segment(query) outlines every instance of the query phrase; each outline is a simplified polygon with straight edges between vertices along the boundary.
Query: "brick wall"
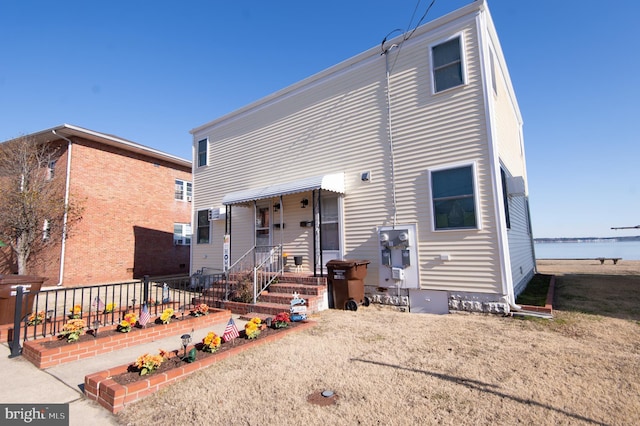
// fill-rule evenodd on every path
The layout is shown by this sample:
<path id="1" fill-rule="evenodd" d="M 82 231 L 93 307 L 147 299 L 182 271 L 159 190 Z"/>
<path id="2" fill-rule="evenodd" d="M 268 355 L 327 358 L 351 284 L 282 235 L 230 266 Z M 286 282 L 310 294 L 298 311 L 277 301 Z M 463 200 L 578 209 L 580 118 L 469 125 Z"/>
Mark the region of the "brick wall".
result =
<path id="1" fill-rule="evenodd" d="M 191 203 L 174 200 L 175 178 L 191 182 L 191 169 L 132 152 L 83 139 L 73 138 L 70 186 L 71 199 L 82 204 L 84 208 L 81 221 L 73 227 L 66 244 L 63 285 L 69 286 L 124 281 L 149 275 L 189 274 L 189 246 L 175 246 L 173 242 L 174 223 L 191 223 Z M 59 245 L 40 255 L 34 273 L 47 277 L 46 286 L 58 283 L 60 250 Z M 56 177 L 64 176 L 66 167 L 66 147 L 56 166 Z"/>

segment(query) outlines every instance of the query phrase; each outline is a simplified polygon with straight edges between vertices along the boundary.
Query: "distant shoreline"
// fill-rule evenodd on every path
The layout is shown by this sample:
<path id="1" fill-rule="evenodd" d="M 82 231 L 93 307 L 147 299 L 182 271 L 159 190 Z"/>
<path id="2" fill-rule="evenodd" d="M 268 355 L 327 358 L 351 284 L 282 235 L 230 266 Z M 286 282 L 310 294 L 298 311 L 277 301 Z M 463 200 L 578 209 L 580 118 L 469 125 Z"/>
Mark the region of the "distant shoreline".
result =
<path id="1" fill-rule="evenodd" d="M 565 243 L 588 242 L 631 242 L 640 241 L 640 236 L 628 236 L 624 237 L 594 237 L 572 238 L 534 238 L 534 243 Z"/>

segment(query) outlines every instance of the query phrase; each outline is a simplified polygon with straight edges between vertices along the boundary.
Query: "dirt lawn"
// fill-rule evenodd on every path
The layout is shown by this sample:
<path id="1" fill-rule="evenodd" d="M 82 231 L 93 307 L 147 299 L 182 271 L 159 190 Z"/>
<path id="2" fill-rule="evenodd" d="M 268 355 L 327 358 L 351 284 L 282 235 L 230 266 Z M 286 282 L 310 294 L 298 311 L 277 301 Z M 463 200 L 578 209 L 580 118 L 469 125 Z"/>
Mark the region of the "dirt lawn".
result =
<path id="1" fill-rule="evenodd" d="M 317 326 L 269 345 L 259 347 L 197 373 L 189 378 L 128 407 L 117 416 L 121 424 L 140 425 L 177 424 L 246 425 L 320 425 L 537 424 L 541 425 L 580 424 L 640 425 L 640 262 L 623 261 L 616 265 L 601 265 L 596 261 L 540 261 L 538 272 L 557 275 L 556 308 L 554 320 L 528 319 L 490 315 L 455 313 L 442 316 L 404 313 L 391 309 L 371 306 L 355 312 L 332 310 L 314 316 Z M 334 404 L 319 405 L 308 402 L 308 396 L 325 390 L 335 392 Z"/>

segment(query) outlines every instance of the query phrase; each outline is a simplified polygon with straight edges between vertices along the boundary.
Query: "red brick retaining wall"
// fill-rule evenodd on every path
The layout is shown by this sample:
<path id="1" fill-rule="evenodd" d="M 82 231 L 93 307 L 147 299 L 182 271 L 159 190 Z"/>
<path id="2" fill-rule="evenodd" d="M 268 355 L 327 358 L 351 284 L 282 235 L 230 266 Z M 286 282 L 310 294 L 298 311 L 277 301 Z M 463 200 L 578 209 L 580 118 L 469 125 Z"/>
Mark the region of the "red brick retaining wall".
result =
<path id="1" fill-rule="evenodd" d="M 278 333 L 263 337 L 259 337 L 246 344 L 238 346 L 188 364 L 183 364 L 164 373 L 153 373 L 145 378 L 131 384 L 123 385 L 116 383 L 111 377 L 126 372 L 131 364 L 123 365 L 85 376 L 84 387 L 84 393 L 89 399 L 94 400 L 112 413 L 116 413 L 122 410 L 127 405 L 137 401 L 201 369 L 256 346 L 276 341 L 293 332 L 300 331 L 315 325 L 315 322 L 304 322 L 292 328 L 283 329 Z"/>
<path id="2" fill-rule="evenodd" d="M 72 343 L 52 348 L 48 348 L 42 343 L 50 341 L 57 340 L 58 336 L 24 342 L 22 355 L 39 368 L 44 369 L 69 362 L 87 358 L 125 348 L 153 341 L 168 335 L 190 332 L 194 328 L 202 328 L 212 324 L 226 323 L 231 316 L 231 312 L 227 310 L 219 310 L 213 309 L 207 315 L 198 317 L 186 316 L 183 320 L 173 319 L 170 323 L 141 329 L 133 329 L 128 333 L 122 333 L 101 337 L 99 333 L 97 338 L 76 343 Z"/>

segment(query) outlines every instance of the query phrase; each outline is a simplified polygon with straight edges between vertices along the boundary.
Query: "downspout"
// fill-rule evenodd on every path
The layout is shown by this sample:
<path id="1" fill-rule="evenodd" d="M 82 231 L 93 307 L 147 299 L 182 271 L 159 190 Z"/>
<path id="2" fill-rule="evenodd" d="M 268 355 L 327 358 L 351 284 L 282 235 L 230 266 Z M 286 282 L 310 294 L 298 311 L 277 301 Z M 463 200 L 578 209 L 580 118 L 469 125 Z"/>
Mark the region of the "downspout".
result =
<path id="1" fill-rule="evenodd" d="M 62 286 L 63 282 L 64 274 L 65 256 L 66 246 L 67 230 L 68 210 L 70 191 L 70 181 L 72 149 L 72 141 L 66 137 L 58 134 L 54 129 L 52 133 L 68 142 L 66 175 L 65 192 L 64 204 L 65 210 L 63 216 L 63 230 L 62 235 L 61 250 L 59 274 L 59 281 L 57 286 Z"/>
<path id="2" fill-rule="evenodd" d="M 393 142 L 392 120 L 391 111 L 390 79 L 390 72 L 388 56 L 390 49 L 398 46 L 394 44 L 387 49 L 383 49 L 383 53 L 385 57 L 385 66 L 387 91 L 387 109 L 388 129 L 388 133 L 390 153 L 390 168 L 392 191 L 393 221 L 393 227 L 395 228 L 397 221 L 397 207 L 396 196 L 395 173 L 394 151 Z"/>

